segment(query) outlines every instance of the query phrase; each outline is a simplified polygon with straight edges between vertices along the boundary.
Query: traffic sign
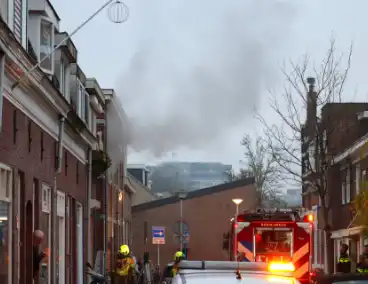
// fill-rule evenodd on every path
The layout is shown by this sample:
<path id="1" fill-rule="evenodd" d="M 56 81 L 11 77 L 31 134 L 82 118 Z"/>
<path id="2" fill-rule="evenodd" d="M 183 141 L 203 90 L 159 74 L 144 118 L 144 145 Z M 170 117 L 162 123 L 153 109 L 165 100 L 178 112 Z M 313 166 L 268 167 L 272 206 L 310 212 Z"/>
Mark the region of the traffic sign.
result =
<path id="1" fill-rule="evenodd" d="M 159 227 L 153 226 L 152 229 L 152 243 L 155 244 L 165 244 L 165 228 L 163 227 Z"/>

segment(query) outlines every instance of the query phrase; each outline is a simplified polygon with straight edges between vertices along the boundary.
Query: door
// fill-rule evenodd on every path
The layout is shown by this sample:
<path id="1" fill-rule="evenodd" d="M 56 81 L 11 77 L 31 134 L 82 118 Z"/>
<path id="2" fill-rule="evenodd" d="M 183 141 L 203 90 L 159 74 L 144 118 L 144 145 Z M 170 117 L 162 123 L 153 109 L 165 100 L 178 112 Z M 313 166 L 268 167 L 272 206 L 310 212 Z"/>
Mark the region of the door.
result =
<path id="1" fill-rule="evenodd" d="M 83 283 L 83 273 L 84 269 L 83 264 L 83 208 L 81 204 L 77 203 L 76 210 L 76 225 L 77 251 L 77 283 Z"/>
<path id="2" fill-rule="evenodd" d="M 58 217 L 58 276 L 59 274 L 58 280 L 58 284 L 65 284 L 65 218 L 61 217 Z"/>
<path id="3" fill-rule="evenodd" d="M 24 219 L 25 219 L 25 234 L 26 234 L 25 238 L 26 244 L 25 242 L 26 251 L 25 249 L 26 259 L 26 263 L 35 265 L 33 262 L 32 254 L 33 250 L 33 242 L 32 238 L 33 234 L 33 208 L 32 203 L 31 201 L 27 201 Z M 33 279 L 33 269 L 32 265 L 26 265 L 26 283 L 32 283 Z"/>

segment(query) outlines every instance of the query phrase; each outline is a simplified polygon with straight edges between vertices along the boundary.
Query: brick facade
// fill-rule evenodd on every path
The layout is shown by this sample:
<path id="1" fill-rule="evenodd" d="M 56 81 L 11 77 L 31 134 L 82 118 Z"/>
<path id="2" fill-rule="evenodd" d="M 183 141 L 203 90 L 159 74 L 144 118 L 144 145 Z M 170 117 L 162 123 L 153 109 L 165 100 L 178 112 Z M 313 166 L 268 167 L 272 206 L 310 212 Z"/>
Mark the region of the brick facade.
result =
<path id="1" fill-rule="evenodd" d="M 13 230 L 18 233 L 13 236 L 13 270 L 16 271 L 20 267 L 26 267 L 26 273 L 20 273 L 20 283 L 31 281 L 31 267 L 26 265 L 31 256 L 32 246 L 31 238 L 33 229 L 39 229 L 45 232 L 45 240 L 41 247 L 46 252 L 49 248 L 49 214 L 42 212 L 42 183 L 52 188 L 57 158 L 56 141 L 21 111 L 4 98 L 3 105 L 3 126 L 0 138 L 0 162 L 13 168 L 13 213 L 19 223 L 13 223 Z M 74 217 L 75 213 L 75 202 L 80 202 L 85 209 L 87 192 L 87 168 L 70 153 L 64 149 L 64 159 L 61 173 L 57 179 L 58 190 L 66 194 L 66 198 L 71 201 L 70 216 L 68 220 L 70 228 L 70 239 L 65 244 L 71 247 L 70 254 L 65 255 L 66 274 L 74 278 L 76 266 L 75 231 L 76 226 Z M 84 248 L 84 260 L 88 251 Z M 83 231 L 86 235 L 86 223 Z M 19 202 L 19 207 L 15 205 Z M 18 248 L 17 243 L 21 244 Z"/>

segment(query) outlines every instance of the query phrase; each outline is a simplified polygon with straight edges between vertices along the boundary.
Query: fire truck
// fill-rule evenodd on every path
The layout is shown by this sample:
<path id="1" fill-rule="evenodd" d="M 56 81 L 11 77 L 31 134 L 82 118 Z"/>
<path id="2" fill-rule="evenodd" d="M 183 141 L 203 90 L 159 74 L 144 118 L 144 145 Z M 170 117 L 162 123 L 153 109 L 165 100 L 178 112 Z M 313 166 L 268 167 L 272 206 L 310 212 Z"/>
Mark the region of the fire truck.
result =
<path id="1" fill-rule="evenodd" d="M 307 213 L 302 217 L 298 211 L 287 209 L 277 209 L 269 210 L 259 209 L 253 212 L 248 211 L 238 214 L 237 218 L 232 218 L 232 260 L 252 262 L 284 262 L 292 263 L 295 269 L 295 277 L 303 283 L 308 282 L 311 269 L 312 259 L 313 215 Z"/>

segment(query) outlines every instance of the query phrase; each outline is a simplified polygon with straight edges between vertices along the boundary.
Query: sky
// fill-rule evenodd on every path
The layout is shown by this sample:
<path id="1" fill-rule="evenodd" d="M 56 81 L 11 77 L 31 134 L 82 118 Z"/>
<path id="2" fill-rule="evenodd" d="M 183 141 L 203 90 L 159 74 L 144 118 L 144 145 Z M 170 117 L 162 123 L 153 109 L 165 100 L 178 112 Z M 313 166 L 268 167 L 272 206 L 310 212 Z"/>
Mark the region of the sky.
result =
<path id="1" fill-rule="evenodd" d="M 240 142 L 244 134 L 262 135 L 262 127 L 253 116 L 255 107 L 267 121 L 278 123 L 277 117 L 269 106 L 269 90 L 280 91 L 284 82 L 280 69 L 286 61 L 299 61 L 306 52 L 317 65 L 323 58 L 332 36 L 336 38 L 337 52 L 346 53 L 352 41 L 354 46 L 351 71 L 345 90 L 345 100 L 366 101 L 368 96 L 368 85 L 366 77 L 368 58 L 368 30 L 364 28 L 368 4 L 367 0 L 326 0 L 322 1 L 314 0 L 235 0 L 221 1 L 197 0 L 125 0 L 125 4 L 129 7 L 129 17 L 126 22 L 119 24 L 112 23 L 107 14 L 114 14 L 121 6 L 106 8 L 72 38 L 78 50 L 79 65 L 87 76 L 96 78 L 101 87 L 115 89 L 129 118 L 131 133 L 130 138 L 132 150 L 128 158 L 129 163 L 151 164 L 162 160 L 203 161 L 215 161 L 231 164 L 236 168 L 240 167 L 244 155 Z M 103 0 L 51 0 L 61 20 L 61 31 L 71 32 L 104 4 Z"/>

